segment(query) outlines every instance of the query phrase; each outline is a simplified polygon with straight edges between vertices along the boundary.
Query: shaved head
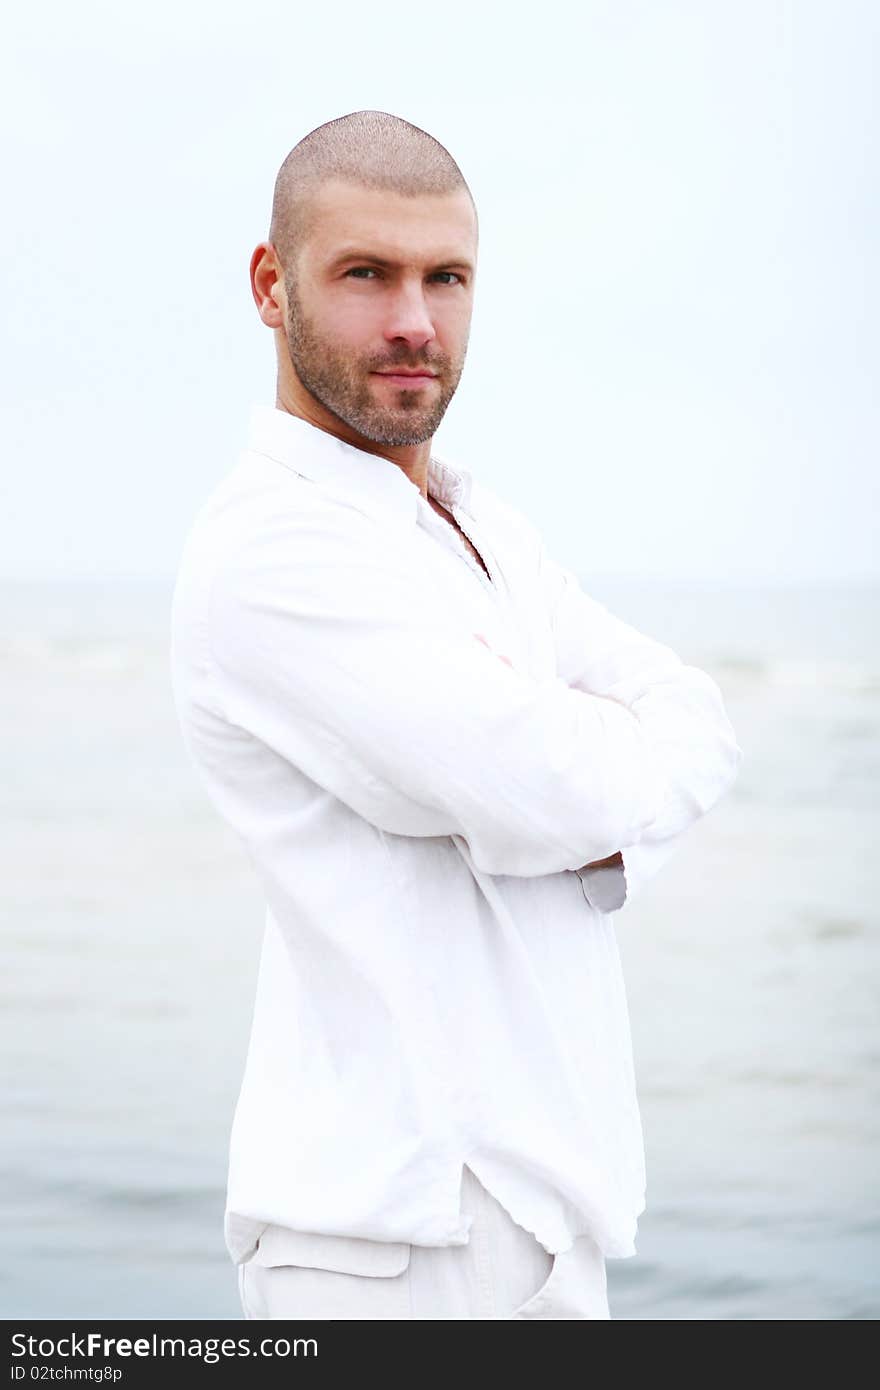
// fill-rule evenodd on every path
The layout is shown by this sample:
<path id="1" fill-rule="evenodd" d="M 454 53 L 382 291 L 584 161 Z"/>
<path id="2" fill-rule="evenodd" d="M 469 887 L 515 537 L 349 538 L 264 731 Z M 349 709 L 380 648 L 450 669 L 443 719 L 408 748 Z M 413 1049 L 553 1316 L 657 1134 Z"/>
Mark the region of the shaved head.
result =
<path id="1" fill-rule="evenodd" d="M 431 440 L 458 385 L 465 359 L 473 304 L 478 252 L 478 221 L 473 197 L 455 160 L 434 137 L 401 118 L 383 111 L 364 110 L 341 116 L 311 131 L 288 154 L 276 176 L 269 238 L 258 245 L 251 258 L 251 287 L 262 321 L 275 332 L 279 405 L 356 447 L 384 454 L 412 474 L 424 496 Z"/>
<path id="2" fill-rule="evenodd" d="M 336 118 L 310 132 L 291 150 L 280 167 L 275 184 L 269 237 L 286 273 L 293 269 L 299 250 L 313 228 L 314 195 L 322 185 L 335 180 L 413 198 L 428 195 L 445 195 L 464 189 L 476 211 L 470 191 L 460 169 L 445 147 L 423 130 L 394 115 L 366 109 Z"/>

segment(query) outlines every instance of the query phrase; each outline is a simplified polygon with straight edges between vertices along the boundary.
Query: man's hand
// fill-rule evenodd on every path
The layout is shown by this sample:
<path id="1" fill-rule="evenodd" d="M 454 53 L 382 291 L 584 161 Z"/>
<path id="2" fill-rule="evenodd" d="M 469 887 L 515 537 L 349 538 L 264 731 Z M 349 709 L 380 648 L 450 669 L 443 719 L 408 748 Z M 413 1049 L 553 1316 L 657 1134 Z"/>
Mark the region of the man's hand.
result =
<path id="1" fill-rule="evenodd" d="M 605 866 L 614 866 L 623 867 L 622 855 L 619 850 L 612 855 L 603 859 L 596 861 L 592 861 L 580 867 L 585 869 Z"/>
<path id="2" fill-rule="evenodd" d="M 619 851 L 603 859 L 596 861 L 592 861 L 580 867 L 586 869 L 607 866 L 612 866 L 623 867 L 622 855 Z M 479 632 L 474 634 L 476 639 L 484 644 L 490 651 L 493 650 L 485 636 Z M 512 662 L 505 656 L 495 653 L 503 661 L 512 668 Z"/>

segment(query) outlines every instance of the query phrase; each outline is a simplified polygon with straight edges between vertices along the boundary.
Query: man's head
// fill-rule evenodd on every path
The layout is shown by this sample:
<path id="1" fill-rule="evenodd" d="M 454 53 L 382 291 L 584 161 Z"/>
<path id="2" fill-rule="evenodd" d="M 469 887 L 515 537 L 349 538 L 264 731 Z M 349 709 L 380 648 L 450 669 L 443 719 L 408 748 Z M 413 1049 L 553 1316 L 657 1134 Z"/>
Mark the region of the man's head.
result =
<path id="1" fill-rule="evenodd" d="M 472 309 L 478 238 L 477 210 L 457 163 L 432 136 L 396 116 L 362 110 L 312 130 L 286 157 L 276 179 L 269 240 L 255 249 L 251 264 L 252 289 L 263 321 L 275 329 L 279 360 L 279 396 L 289 393 L 317 424 L 343 422 L 346 434 L 384 446 L 414 446 L 432 438 L 457 387 L 464 364 Z M 391 374 L 396 367 L 400 373 L 429 372 L 407 384 Z"/>

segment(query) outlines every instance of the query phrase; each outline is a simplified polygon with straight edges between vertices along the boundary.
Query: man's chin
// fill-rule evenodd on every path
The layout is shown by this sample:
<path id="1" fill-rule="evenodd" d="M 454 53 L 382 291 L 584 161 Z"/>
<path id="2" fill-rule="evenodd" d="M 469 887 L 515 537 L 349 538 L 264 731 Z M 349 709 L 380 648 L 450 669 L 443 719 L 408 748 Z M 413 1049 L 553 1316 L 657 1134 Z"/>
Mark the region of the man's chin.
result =
<path id="1" fill-rule="evenodd" d="M 399 447 L 419 444 L 431 439 L 436 431 L 437 423 L 432 419 L 415 419 L 402 413 L 390 418 L 386 415 L 381 419 L 371 419 L 355 426 L 362 435 L 372 442 L 390 447 Z"/>
<path id="2" fill-rule="evenodd" d="M 430 440 L 434 433 L 433 429 L 424 428 L 416 431 L 410 430 L 389 431 L 384 440 L 387 444 L 394 446 L 416 445 Z"/>

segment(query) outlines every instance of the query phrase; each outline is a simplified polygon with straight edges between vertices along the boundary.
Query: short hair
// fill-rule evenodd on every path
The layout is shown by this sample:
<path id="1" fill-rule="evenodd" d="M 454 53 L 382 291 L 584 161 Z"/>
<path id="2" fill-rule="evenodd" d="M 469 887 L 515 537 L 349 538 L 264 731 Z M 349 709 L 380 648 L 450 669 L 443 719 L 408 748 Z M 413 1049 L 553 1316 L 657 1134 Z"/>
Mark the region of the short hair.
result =
<path id="1" fill-rule="evenodd" d="M 312 130 L 288 153 L 276 175 L 269 238 L 276 249 L 285 272 L 292 268 L 300 247 L 312 228 L 312 196 L 323 183 L 335 179 L 411 197 L 448 194 L 463 189 L 469 195 L 476 219 L 475 201 L 458 165 L 443 145 L 427 132 L 397 116 L 382 111 L 362 110 L 338 117 Z"/>

